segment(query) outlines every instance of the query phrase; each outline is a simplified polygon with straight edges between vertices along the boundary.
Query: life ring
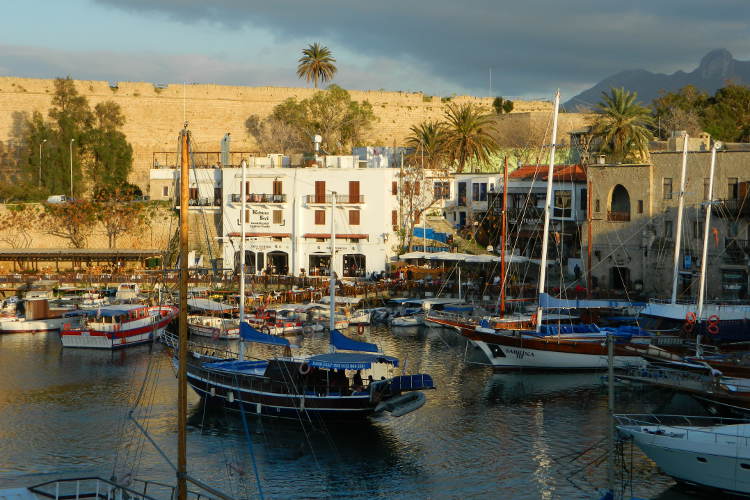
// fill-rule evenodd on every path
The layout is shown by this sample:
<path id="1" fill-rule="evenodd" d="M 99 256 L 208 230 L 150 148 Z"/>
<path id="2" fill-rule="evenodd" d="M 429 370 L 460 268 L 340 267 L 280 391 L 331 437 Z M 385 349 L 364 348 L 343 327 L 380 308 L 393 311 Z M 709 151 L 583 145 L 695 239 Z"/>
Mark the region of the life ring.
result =
<path id="1" fill-rule="evenodd" d="M 306 362 L 304 362 L 299 366 L 298 370 L 301 375 L 306 375 L 310 372 L 312 367 Z"/>
<path id="2" fill-rule="evenodd" d="M 707 328 L 708 332 L 713 335 L 717 335 L 719 332 L 719 327 L 718 323 L 710 323 Z"/>
<path id="3" fill-rule="evenodd" d="M 688 311 L 686 315 L 686 320 L 688 324 L 693 324 L 697 321 L 697 316 L 695 312 L 691 311 Z"/>
<path id="4" fill-rule="evenodd" d="M 714 314 L 710 316 L 709 315 L 708 322 L 711 324 L 717 324 L 717 326 L 720 319 L 718 315 Z"/>

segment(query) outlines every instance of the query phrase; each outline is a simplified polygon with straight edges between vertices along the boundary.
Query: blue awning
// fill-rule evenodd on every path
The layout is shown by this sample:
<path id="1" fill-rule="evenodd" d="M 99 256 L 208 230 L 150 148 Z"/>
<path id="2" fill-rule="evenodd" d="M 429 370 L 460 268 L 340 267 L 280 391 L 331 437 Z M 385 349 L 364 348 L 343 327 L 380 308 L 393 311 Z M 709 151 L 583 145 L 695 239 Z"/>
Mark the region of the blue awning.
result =
<path id="1" fill-rule="evenodd" d="M 240 325 L 240 337 L 245 341 L 265 344 L 286 346 L 290 346 L 290 342 L 285 338 L 263 333 L 254 328 L 244 321 Z"/>
<path id="2" fill-rule="evenodd" d="M 448 312 L 469 312 L 473 310 L 473 306 L 469 305 L 446 305 L 443 309 Z"/>
<path id="3" fill-rule="evenodd" d="M 331 353 L 313 356 L 307 359 L 306 363 L 314 367 L 332 369 L 358 370 L 369 369 L 374 363 L 384 363 L 398 366 L 398 359 L 390 356 L 359 353 Z"/>
<path id="4" fill-rule="evenodd" d="M 379 350 L 376 344 L 357 341 L 344 336 L 339 330 L 335 329 L 331 332 L 330 339 L 330 343 L 337 349 L 365 352 L 372 352 L 377 353 Z"/>
<path id="5" fill-rule="evenodd" d="M 97 309 L 91 309 L 89 314 L 95 315 L 101 317 L 113 317 L 123 315 L 133 310 L 142 308 L 147 307 L 142 304 L 121 304 L 119 305 L 111 305 Z"/>

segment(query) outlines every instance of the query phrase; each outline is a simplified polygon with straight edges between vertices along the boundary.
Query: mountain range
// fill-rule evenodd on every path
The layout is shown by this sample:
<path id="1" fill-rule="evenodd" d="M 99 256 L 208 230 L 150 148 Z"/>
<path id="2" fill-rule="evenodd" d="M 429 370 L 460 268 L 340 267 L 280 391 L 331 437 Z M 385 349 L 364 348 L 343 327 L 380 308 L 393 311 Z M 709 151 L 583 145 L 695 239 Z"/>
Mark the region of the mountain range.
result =
<path id="1" fill-rule="evenodd" d="M 638 92 L 638 99 L 642 104 L 649 105 L 653 99 L 659 96 L 660 91 L 673 92 L 687 85 L 692 85 L 711 94 L 728 82 L 750 84 L 750 61 L 741 61 L 734 59 L 731 53 L 725 49 L 717 49 L 709 52 L 703 57 L 698 67 L 691 72 L 678 71 L 672 74 L 654 73 L 641 69 L 623 71 L 606 78 L 592 87 L 582 92 L 568 101 L 564 105 L 567 110 L 571 111 L 592 109 L 601 99 L 601 92 L 607 92 L 613 87 L 623 87 L 627 90 Z"/>

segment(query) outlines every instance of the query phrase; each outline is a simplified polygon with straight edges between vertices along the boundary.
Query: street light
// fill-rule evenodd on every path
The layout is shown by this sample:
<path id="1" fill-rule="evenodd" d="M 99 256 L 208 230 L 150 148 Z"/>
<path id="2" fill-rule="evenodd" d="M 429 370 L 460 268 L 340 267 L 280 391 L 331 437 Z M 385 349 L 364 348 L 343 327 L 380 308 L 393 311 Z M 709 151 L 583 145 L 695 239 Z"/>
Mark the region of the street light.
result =
<path id="1" fill-rule="evenodd" d="M 73 196 L 73 171 L 72 150 L 72 145 L 75 140 L 76 139 L 71 139 L 69 145 L 70 167 L 70 197 L 72 200 Z"/>
<path id="2" fill-rule="evenodd" d="M 47 142 L 47 139 L 45 139 L 40 142 L 39 149 L 39 158 L 38 179 L 38 187 L 42 188 L 41 187 L 41 181 L 42 159 L 42 148 L 43 144 Z"/>

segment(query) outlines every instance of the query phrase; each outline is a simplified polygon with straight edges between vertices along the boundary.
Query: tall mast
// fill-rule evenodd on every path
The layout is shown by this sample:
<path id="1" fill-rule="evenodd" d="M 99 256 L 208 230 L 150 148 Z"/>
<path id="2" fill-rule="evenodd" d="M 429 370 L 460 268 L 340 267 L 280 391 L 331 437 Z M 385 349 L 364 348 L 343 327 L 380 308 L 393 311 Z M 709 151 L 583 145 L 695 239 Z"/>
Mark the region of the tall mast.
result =
<path id="1" fill-rule="evenodd" d="M 243 158 L 241 162 L 241 179 L 240 196 L 241 200 L 240 231 L 240 270 L 239 277 L 240 281 L 239 286 L 239 318 L 240 324 L 244 321 L 245 313 L 245 264 L 246 256 L 245 243 L 246 205 L 246 200 L 247 196 L 246 189 L 246 162 Z M 239 348 L 239 359 L 244 361 L 245 355 L 245 348 L 244 343 L 240 337 Z"/>
<path id="2" fill-rule="evenodd" d="M 552 141 L 550 149 L 546 195 L 545 204 L 545 212 L 543 233 L 541 263 L 538 292 L 539 300 L 541 299 L 541 294 L 544 293 L 546 276 L 547 257 L 549 240 L 549 228 L 551 213 L 552 191 L 554 166 L 556 147 L 560 94 L 559 90 L 555 93 L 554 106 L 554 112 L 552 134 Z M 536 322 L 536 330 L 538 333 L 541 329 L 542 317 L 542 308 L 540 302 L 537 307 Z"/>
<path id="3" fill-rule="evenodd" d="M 335 253 L 335 240 L 336 236 L 335 231 L 335 218 L 336 192 L 332 192 L 331 199 L 331 250 L 329 270 L 329 297 L 330 301 L 329 308 L 329 331 L 332 332 L 335 328 L 335 275 L 334 271 Z"/>
<path id="4" fill-rule="evenodd" d="M 189 132 L 186 124 L 180 135 L 181 158 L 180 181 L 180 209 L 179 260 L 180 264 L 179 283 L 179 298 L 178 385 L 178 457 L 177 478 L 178 500 L 186 500 L 187 496 L 186 465 L 186 436 L 187 414 L 187 380 L 186 375 L 187 353 L 187 290 L 188 268 L 188 235 L 189 175 Z"/>
<path id="5" fill-rule="evenodd" d="M 711 150 L 711 158 L 709 178 L 709 183 L 708 198 L 706 201 L 706 206 L 701 264 L 701 269 L 697 308 L 697 319 L 700 325 L 703 311 L 705 291 L 705 282 L 707 266 L 707 258 L 709 230 L 713 197 L 713 185 L 717 150 L 721 145 L 715 141 Z M 702 358 L 701 336 L 701 330 L 699 329 L 696 340 L 696 355 Z"/>
<path id="6" fill-rule="evenodd" d="M 503 185 L 503 193 L 501 219 L 501 244 L 500 249 L 501 267 L 500 271 L 501 275 L 500 286 L 501 284 L 500 295 L 500 316 L 505 317 L 506 306 L 505 302 L 506 298 L 505 283 L 506 285 L 506 264 L 505 260 L 506 242 L 507 210 L 508 175 L 508 160 L 506 155 L 504 162 Z"/>
<path id="7" fill-rule="evenodd" d="M 587 297 L 591 298 L 592 282 L 592 243 L 593 245 L 592 236 L 592 196 L 593 198 L 592 182 L 588 174 L 588 166 L 586 167 L 587 181 L 587 256 L 586 275 L 587 285 Z"/>
<path id="8" fill-rule="evenodd" d="M 671 300 L 671 304 L 676 304 L 678 280 L 679 274 L 679 262 L 681 246 L 682 225 L 684 202 L 685 186 L 688 152 L 688 136 L 686 133 L 684 136 L 682 164 L 678 207 L 677 218 L 677 224 L 675 237 L 675 241 L 673 265 L 673 278 Z"/>

